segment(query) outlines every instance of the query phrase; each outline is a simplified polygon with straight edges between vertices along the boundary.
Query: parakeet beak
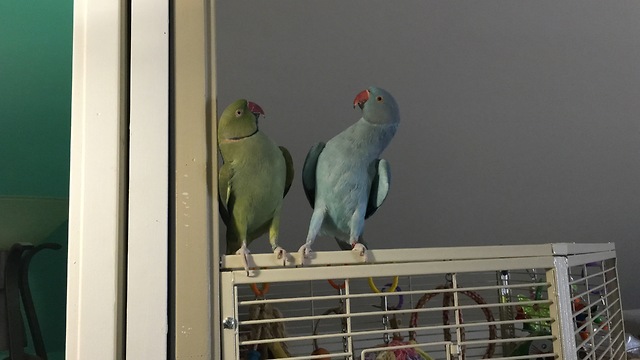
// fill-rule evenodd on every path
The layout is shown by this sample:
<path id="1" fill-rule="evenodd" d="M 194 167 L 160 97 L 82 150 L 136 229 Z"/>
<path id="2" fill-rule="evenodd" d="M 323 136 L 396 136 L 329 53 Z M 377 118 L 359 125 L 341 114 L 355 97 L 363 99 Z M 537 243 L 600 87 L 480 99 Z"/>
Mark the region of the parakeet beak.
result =
<path id="1" fill-rule="evenodd" d="M 364 90 L 361 92 L 355 97 L 353 105 L 354 107 L 359 106 L 362 110 L 363 108 L 365 103 L 368 101 L 369 97 L 369 92 L 368 90 Z"/>
<path id="2" fill-rule="evenodd" d="M 263 109 L 258 105 L 257 104 L 250 101 L 247 101 L 247 106 L 252 113 L 256 116 L 256 120 L 260 115 L 265 115 Z"/>

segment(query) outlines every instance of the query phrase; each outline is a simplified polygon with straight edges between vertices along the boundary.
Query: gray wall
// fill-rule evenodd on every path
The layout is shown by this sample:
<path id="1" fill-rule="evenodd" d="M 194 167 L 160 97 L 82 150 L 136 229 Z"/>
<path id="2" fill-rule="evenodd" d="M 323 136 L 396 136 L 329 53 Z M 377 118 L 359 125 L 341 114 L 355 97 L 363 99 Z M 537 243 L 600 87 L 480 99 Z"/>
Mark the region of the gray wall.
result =
<path id="1" fill-rule="evenodd" d="M 640 288 L 635 269 L 640 243 L 640 2 L 479 1 L 475 2 L 433 1 L 218 1 L 219 111 L 236 98 L 248 98 L 260 104 L 268 115 L 260 127 L 292 152 L 297 172 L 294 186 L 286 199 L 281 232 L 282 245 L 293 252 L 304 242 L 311 210 L 303 194 L 300 173 L 306 152 L 315 142 L 327 140 L 359 118 L 360 113 L 351 106 L 354 95 L 371 84 L 390 90 L 400 104 L 402 120 L 398 133 L 383 157 L 391 161 L 393 177 L 391 194 L 379 212 L 366 223 L 365 236 L 372 248 L 420 247 L 567 242 L 615 242 L 619 253 L 624 308 L 640 308 Z M 315 250 L 337 250 L 333 240 L 319 238 Z M 269 252 L 266 240 L 251 246 L 254 252 Z"/>

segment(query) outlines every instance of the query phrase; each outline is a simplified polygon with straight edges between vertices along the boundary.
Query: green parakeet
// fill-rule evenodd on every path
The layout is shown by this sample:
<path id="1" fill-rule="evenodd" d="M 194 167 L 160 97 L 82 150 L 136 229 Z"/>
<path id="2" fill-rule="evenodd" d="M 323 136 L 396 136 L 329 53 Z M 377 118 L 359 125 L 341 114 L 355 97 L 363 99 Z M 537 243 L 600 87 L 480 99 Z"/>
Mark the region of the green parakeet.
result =
<path id="1" fill-rule="evenodd" d="M 308 257 L 315 238 L 319 235 L 334 236 L 342 249 L 352 249 L 363 256 L 363 261 L 367 261 L 365 245 L 361 242 L 365 219 L 372 215 L 384 201 L 388 193 L 390 182 L 390 170 L 389 163 L 379 157 L 395 134 L 400 120 L 399 109 L 395 99 L 385 90 L 373 86 L 357 94 L 353 105 L 362 109 L 362 117 L 355 123 L 327 142 L 315 145 L 308 153 L 303 168 L 303 186 L 308 199 L 313 209 L 306 242 L 299 250 L 303 258 Z"/>
<path id="2" fill-rule="evenodd" d="M 287 260 L 286 251 L 278 245 L 280 218 L 283 200 L 291 185 L 294 173 L 291 155 L 287 149 L 279 146 L 258 128 L 258 117 L 265 114 L 259 105 L 243 99 L 232 103 L 223 111 L 218 124 L 218 142 L 223 164 L 219 170 L 218 185 L 221 217 L 226 226 L 226 253 L 242 255 L 244 267 L 249 275 L 248 259 L 249 253 L 248 244 L 268 231 L 271 246 L 279 262 L 285 264 Z"/>

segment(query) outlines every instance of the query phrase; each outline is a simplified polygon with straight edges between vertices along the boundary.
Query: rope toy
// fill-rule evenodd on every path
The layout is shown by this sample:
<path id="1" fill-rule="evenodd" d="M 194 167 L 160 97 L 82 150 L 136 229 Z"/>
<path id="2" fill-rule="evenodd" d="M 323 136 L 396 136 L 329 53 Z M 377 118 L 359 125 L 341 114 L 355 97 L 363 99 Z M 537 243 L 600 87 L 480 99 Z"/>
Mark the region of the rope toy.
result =
<path id="1" fill-rule="evenodd" d="M 287 345 L 283 342 L 275 342 L 261 345 L 259 349 L 257 344 L 253 349 L 249 350 L 248 355 L 248 360 L 257 360 L 269 358 L 269 353 L 274 358 L 286 358 L 291 356 L 288 350 Z M 254 340 L 260 340 L 280 338 L 286 337 L 285 327 L 283 322 L 274 322 L 253 325 L 250 332 L 250 338 Z M 249 305 L 249 320 L 257 320 L 280 319 L 283 315 L 280 310 L 267 303 Z M 255 283 L 250 286 L 257 299 L 263 299 L 269 290 L 269 284 L 265 282 L 259 290 Z"/>
<path id="2" fill-rule="evenodd" d="M 407 347 L 409 348 L 404 348 L 389 350 L 382 350 L 376 353 L 366 353 L 364 360 L 433 360 L 433 358 L 427 353 L 416 347 Z M 413 341 L 405 342 L 401 340 L 394 340 L 387 344 L 380 346 L 385 347 L 401 346 L 417 344 L 417 342 Z"/>
<path id="3" fill-rule="evenodd" d="M 446 290 L 452 289 L 452 282 L 448 280 L 446 285 L 441 285 L 435 288 L 437 290 L 443 290 L 443 291 L 425 294 L 421 297 L 416 305 L 415 309 L 420 309 L 432 298 L 441 293 L 443 294 L 443 307 L 448 307 L 453 306 L 453 297 L 452 293 Z M 485 300 L 477 293 L 472 291 L 458 291 L 472 299 L 479 305 L 487 304 Z M 495 343 L 489 343 L 482 359 L 491 358 L 495 351 Z M 481 307 L 487 321 L 491 322 L 495 321 L 491 310 L 487 307 Z M 497 338 L 496 326 L 492 324 L 489 327 L 489 340 L 493 340 Z M 410 323 L 411 328 L 417 327 L 418 319 L 418 311 L 412 313 Z M 443 308 L 442 315 L 443 325 L 449 325 L 449 310 Z M 448 327 L 443 330 L 445 341 L 451 341 L 451 332 Z M 417 335 L 415 330 L 409 331 L 409 337 L 411 341 L 417 341 Z M 460 327 L 460 337 L 459 341 L 465 342 L 465 336 L 464 327 Z M 464 359 L 465 355 L 465 347 L 462 347 L 461 358 Z M 461 310 L 458 321 L 463 324 Z"/>

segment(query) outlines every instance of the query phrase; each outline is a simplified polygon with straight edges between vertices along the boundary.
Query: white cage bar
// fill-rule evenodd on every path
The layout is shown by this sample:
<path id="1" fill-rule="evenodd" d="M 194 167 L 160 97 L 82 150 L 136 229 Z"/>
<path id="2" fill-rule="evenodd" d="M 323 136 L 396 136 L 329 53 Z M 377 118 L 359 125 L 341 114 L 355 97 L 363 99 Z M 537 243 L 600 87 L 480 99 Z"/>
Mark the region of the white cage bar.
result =
<path id="1" fill-rule="evenodd" d="M 318 252 L 302 266 L 278 266 L 272 254 L 255 254 L 250 258 L 255 269 L 250 278 L 244 270 L 238 256 L 223 256 L 221 275 L 221 340 L 223 359 L 285 358 L 290 359 L 382 359 L 386 355 L 402 353 L 408 359 L 623 359 L 624 355 L 624 333 L 617 276 L 615 248 L 613 244 L 543 244 L 539 245 L 370 250 L 371 262 L 363 264 L 350 252 Z M 292 264 L 299 264 L 301 259 L 295 253 L 290 260 Z M 320 347 L 327 352 L 310 355 Z"/>

